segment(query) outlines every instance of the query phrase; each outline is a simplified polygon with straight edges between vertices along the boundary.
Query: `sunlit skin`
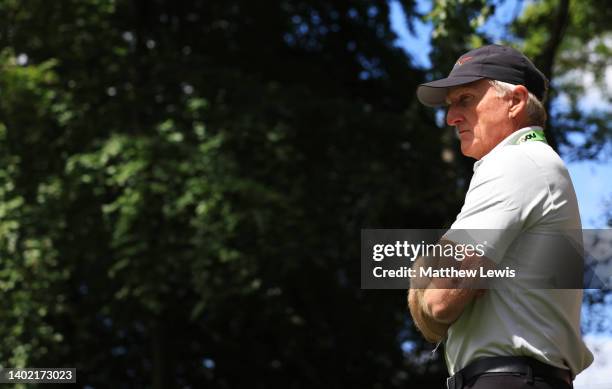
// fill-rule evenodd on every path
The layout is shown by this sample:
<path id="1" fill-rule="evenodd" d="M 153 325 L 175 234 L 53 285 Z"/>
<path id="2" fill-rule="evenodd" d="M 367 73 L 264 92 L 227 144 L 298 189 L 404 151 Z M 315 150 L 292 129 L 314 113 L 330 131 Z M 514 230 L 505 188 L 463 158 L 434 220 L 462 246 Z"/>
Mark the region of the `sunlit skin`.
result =
<path id="1" fill-rule="evenodd" d="M 526 116 L 525 111 L 528 93 L 526 88 L 521 85 L 516 85 L 512 93 L 505 96 L 499 96 L 494 87 L 486 80 L 480 80 L 473 83 L 457 87 L 450 88 L 447 94 L 447 124 L 456 127 L 461 143 L 461 151 L 465 155 L 479 160 L 491 151 L 496 145 L 513 132 L 521 128 Z"/>

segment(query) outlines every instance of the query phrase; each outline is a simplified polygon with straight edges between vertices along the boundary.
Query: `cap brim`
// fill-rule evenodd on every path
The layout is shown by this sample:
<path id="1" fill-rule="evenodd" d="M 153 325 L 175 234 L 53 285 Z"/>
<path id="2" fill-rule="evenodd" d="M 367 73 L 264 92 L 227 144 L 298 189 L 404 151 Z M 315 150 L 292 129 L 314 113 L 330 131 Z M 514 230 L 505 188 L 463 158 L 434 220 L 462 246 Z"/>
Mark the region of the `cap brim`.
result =
<path id="1" fill-rule="evenodd" d="M 465 77 L 450 77 L 422 84 L 417 89 L 417 97 L 420 102 L 426 106 L 433 107 L 437 107 L 445 105 L 448 88 L 467 84 L 486 78 L 479 76 L 469 76 Z"/>

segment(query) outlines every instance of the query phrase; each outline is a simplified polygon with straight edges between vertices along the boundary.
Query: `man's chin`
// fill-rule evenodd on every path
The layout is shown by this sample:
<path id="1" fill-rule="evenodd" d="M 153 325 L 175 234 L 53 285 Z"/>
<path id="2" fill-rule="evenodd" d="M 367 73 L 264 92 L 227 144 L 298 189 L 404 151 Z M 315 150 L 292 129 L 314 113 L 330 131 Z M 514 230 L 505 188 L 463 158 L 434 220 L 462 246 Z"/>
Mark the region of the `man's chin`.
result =
<path id="1" fill-rule="evenodd" d="M 476 159 L 480 159 L 479 155 L 478 154 L 471 146 L 471 144 L 469 145 L 464 146 L 463 142 L 462 141 L 461 147 L 461 151 L 464 156 Z"/>

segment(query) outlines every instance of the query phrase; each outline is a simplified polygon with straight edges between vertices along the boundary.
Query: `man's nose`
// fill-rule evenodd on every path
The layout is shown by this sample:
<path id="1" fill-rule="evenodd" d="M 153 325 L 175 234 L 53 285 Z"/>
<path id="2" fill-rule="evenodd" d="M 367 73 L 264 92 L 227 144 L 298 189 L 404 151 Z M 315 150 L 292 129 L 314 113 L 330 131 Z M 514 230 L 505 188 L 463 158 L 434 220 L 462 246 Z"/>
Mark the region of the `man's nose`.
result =
<path id="1" fill-rule="evenodd" d="M 446 121 L 449 126 L 455 126 L 461 122 L 462 121 L 462 117 L 456 108 L 451 105 L 448 108 L 446 117 Z"/>

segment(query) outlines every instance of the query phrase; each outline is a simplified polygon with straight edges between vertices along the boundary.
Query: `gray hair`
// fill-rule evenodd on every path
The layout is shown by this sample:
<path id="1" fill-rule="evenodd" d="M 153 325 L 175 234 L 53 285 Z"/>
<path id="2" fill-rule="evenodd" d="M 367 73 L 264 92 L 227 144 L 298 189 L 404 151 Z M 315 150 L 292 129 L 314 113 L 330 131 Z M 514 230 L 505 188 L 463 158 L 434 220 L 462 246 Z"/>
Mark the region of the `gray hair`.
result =
<path id="1" fill-rule="evenodd" d="M 528 92 L 528 98 L 526 106 L 528 121 L 525 125 L 531 125 L 544 127 L 547 119 L 547 114 L 542 102 L 530 92 Z M 488 80 L 490 85 L 495 88 L 498 96 L 502 97 L 507 95 L 514 90 L 515 85 L 497 80 Z"/>

